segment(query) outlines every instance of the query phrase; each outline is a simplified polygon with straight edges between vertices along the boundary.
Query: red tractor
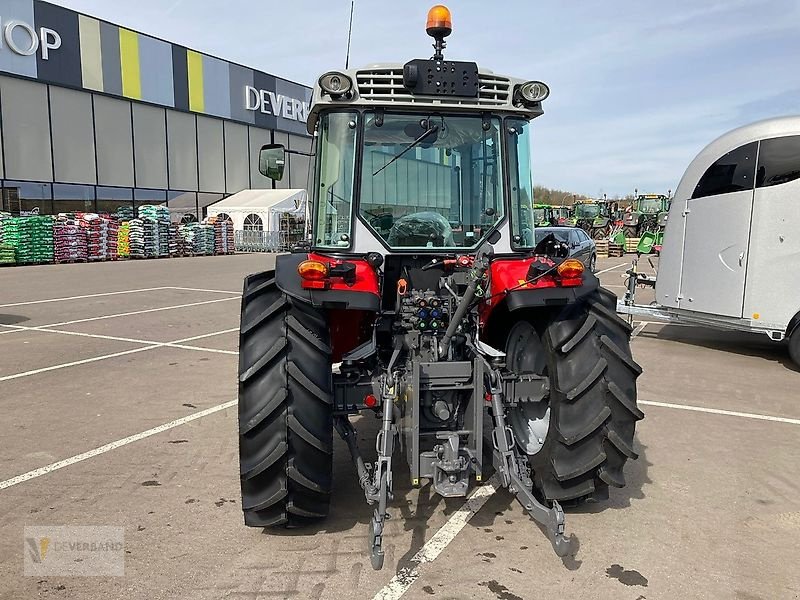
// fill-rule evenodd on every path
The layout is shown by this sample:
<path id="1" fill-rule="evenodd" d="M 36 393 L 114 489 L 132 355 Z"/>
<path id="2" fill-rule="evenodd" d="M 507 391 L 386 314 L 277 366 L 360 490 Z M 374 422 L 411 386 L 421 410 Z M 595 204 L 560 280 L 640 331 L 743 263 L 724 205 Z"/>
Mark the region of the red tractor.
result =
<path id="1" fill-rule="evenodd" d="M 449 10 L 439 5 L 430 11 L 426 30 L 435 39 L 433 58 L 323 74 L 316 83 L 307 127 L 315 140 L 309 243 L 277 258 L 275 269 L 246 277 L 241 312 L 239 383 L 239 428 L 242 505 L 246 525 L 294 527 L 327 517 L 331 500 L 333 435 L 338 431 L 350 451 L 367 503 L 375 507 L 369 532 L 373 568 L 383 567 L 383 525 L 392 501 L 394 460 L 406 459 L 413 487 L 427 484 L 444 497 L 465 496 L 494 470 L 496 482 L 516 496 L 533 519 L 543 525 L 558 555 L 570 553 L 561 502 L 606 500 L 609 487 L 623 487 L 625 461 L 636 458 L 633 429 L 643 414 L 637 406 L 636 380 L 641 370 L 630 354 L 630 326 L 615 314 L 616 298 L 552 235 L 535 244 L 530 154 L 532 122 L 550 91 L 544 83 L 497 75 L 470 62 L 444 60 L 442 52 L 451 29 Z M 363 459 L 350 417 L 361 413 L 374 414 L 381 420 L 373 461 Z M 261 149 L 260 168 L 265 175 L 280 180 L 287 150 L 277 144 Z"/>

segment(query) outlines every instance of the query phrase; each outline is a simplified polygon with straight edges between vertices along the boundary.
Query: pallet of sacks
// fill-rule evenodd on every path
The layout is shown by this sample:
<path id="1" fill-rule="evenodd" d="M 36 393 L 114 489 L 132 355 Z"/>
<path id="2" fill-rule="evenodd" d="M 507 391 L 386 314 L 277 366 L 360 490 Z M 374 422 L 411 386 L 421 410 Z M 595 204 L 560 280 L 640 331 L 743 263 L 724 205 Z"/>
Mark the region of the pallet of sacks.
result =
<path id="1" fill-rule="evenodd" d="M 120 223 L 119 224 L 117 235 L 117 254 L 119 258 L 130 258 L 130 221 L 125 221 Z"/>
<path id="2" fill-rule="evenodd" d="M 145 258 L 144 222 L 140 219 L 133 219 L 128 222 L 129 230 L 129 257 L 134 259 Z"/>
<path id="3" fill-rule="evenodd" d="M 180 234 L 179 229 L 179 225 L 175 223 L 171 223 L 169 226 L 169 253 L 170 257 L 181 257 L 185 255 L 185 240 Z"/>
<path id="4" fill-rule="evenodd" d="M 53 226 L 54 262 L 59 263 L 87 262 L 87 241 L 85 229 L 81 225 L 80 219 L 74 213 L 59 213 Z"/>
<path id="5" fill-rule="evenodd" d="M 14 247 L 10 244 L 0 242 L 0 266 L 16 265 L 16 251 Z"/>
<path id="6" fill-rule="evenodd" d="M 86 257 L 89 262 L 104 261 L 109 259 L 109 235 L 108 226 L 109 220 L 95 213 L 78 213 L 81 227 L 85 230 L 87 252 Z M 116 258 L 116 250 L 113 257 Z M 116 230 L 115 232 L 115 241 L 116 239 Z"/>
<path id="7" fill-rule="evenodd" d="M 51 216 L 28 216 L 3 219 L 3 242 L 13 247 L 16 253 L 16 260 L 18 264 L 40 264 L 53 262 L 53 220 Z"/>
<path id="8" fill-rule="evenodd" d="M 170 215 L 169 210 L 166 206 L 158 205 L 143 205 L 138 208 L 138 218 L 143 221 L 145 232 L 145 253 L 147 257 L 170 257 L 169 236 Z"/>
<path id="9" fill-rule="evenodd" d="M 230 219 L 223 219 L 215 218 L 213 223 L 214 229 L 215 245 L 214 254 L 230 254 L 234 253 L 234 237 L 233 224 Z"/>
<path id="10" fill-rule="evenodd" d="M 206 255 L 214 255 L 215 251 L 215 240 L 214 225 L 202 224 L 198 226 L 198 233 L 195 237 L 195 254 Z"/>
<path id="11" fill-rule="evenodd" d="M 6 219 L 13 218 L 11 214 L 0 210 L 0 265 L 16 265 L 16 251 L 14 246 L 10 243 L 5 243 L 3 240 L 3 224 Z"/>

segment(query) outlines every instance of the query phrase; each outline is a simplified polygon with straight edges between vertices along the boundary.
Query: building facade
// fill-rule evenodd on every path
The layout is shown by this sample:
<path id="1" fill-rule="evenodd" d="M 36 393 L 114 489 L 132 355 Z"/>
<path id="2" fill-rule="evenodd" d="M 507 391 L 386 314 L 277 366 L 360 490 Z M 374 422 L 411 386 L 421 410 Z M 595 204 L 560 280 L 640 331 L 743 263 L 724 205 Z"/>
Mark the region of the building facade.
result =
<path id="1" fill-rule="evenodd" d="M 206 206 L 242 189 L 282 187 L 305 188 L 310 159 L 302 155 L 287 155 L 286 177 L 276 184 L 258 173 L 258 151 L 264 143 L 283 143 L 289 149 L 308 152 L 312 142 L 304 127 L 311 95 L 311 88 L 38 0 L 3 0 L 0 6 L 0 179 L 2 183 L 2 210 L 17 214 L 53 214 L 72 211 L 114 212 L 122 206 L 166 203 L 174 221 L 203 219 Z"/>

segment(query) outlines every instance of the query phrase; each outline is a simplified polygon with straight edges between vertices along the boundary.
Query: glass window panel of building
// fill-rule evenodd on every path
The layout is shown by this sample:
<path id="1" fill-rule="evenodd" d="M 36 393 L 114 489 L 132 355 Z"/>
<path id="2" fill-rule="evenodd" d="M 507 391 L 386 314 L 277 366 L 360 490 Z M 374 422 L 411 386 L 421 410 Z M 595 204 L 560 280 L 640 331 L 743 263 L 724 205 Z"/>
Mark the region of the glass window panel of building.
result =
<path id="1" fill-rule="evenodd" d="M 97 212 L 115 215 L 122 219 L 130 219 L 134 217 L 133 196 L 133 190 L 129 188 L 119 188 L 98 186 L 96 189 L 96 196 Z"/>
<path id="2" fill-rule="evenodd" d="M 224 194 L 216 193 L 198 193 L 198 207 L 201 220 L 206 218 L 208 214 L 208 207 L 213 204 L 221 200 L 225 197 Z"/>
<path id="3" fill-rule="evenodd" d="M 46 215 L 52 214 L 52 185 L 48 183 L 27 182 L 3 180 L 2 203 L 3 210 L 12 214 L 21 216 L 41 214 Z"/>
<path id="4" fill-rule="evenodd" d="M 168 200 L 167 204 L 170 212 L 171 223 L 183 223 L 198 222 L 198 218 L 197 193 L 193 192 L 169 191 L 167 194 Z"/>
<path id="5" fill-rule="evenodd" d="M 90 185 L 58 184 L 53 184 L 53 210 L 54 214 L 66 213 L 87 212 L 91 213 L 95 211 L 95 187 Z"/>

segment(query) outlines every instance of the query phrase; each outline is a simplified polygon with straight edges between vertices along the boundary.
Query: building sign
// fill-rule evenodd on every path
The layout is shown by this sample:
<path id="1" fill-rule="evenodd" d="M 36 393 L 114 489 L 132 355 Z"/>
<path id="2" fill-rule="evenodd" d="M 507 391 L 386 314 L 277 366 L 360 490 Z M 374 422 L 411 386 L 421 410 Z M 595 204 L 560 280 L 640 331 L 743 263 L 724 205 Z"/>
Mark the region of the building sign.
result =
<path id="1" fill-rule="evenodd" d="M 41 47 L 41 56 L 43 60 L 48 60 L 50 51 L 60 49 L 62 42 L 61 37 L 55 30 L 42 26 L 37 32 L 31 24 L 15 19 L 5 20 L 0 14 L 0 51 L 7 48 L 18 55 L 25 56 L 34 55 Z"/>
<path id="2" fill-rule="evenodd" d="M 306 123 L 311 97 L 311 88 L 260 71 L 220 59 L 39 0 L 0 0 L 0 72 L 26 77 L 44 83 L 86 90 L 179 110 L 231 120 L 261 128 L 307 135 Z"/>
<path id="3" fill-rule="evenodd" d="M 245 88 L 245 106 L 248 111 L 258 111 L 262 113 L 305 123 L 309 112 L 309 104 L 304 101 L 268 90 L 260 89 L 247 85 Z"/>

